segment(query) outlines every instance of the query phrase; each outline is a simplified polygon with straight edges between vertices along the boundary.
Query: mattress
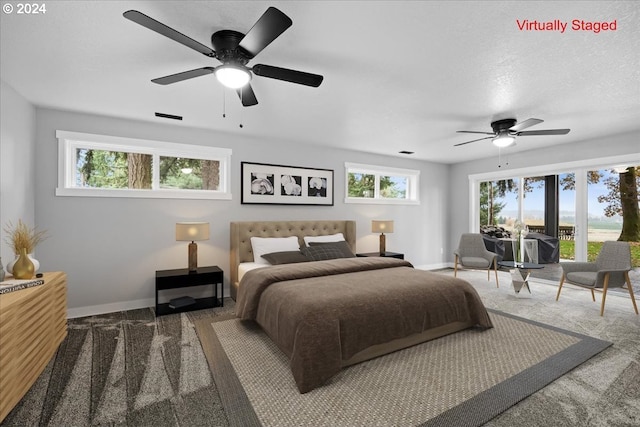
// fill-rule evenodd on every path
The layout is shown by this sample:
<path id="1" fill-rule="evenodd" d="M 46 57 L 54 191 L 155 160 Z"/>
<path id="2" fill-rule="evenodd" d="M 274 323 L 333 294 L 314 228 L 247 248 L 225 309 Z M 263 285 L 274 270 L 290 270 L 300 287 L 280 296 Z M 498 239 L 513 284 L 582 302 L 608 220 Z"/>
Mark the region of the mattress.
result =
<path id="1" fill-rule="evenodd" d="M 238 266 L 238 282 L 240 282 L 245 274 L 249 271 L 253 270 L 254 269 L 264 267 L 268 267 L 269 265 L 253 262 L 246 262 L 244 263 L 240 263 Z"/>

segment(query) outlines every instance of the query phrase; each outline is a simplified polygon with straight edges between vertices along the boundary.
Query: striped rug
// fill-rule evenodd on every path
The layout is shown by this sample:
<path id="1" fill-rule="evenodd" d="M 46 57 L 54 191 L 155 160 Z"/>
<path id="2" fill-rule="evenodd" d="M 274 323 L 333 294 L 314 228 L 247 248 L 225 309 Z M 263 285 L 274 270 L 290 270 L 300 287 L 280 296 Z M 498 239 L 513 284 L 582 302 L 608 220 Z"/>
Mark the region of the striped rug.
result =
<path id="1" fill-rule="evenodd" d="M 192 321 L 205 315 L 210 321 L 231 310 L 232 303 L 227 307 L 195 312 L 155 317 L 153 309 L 143 309 L 68 320 L 68 334 L 55 356 L 30 390 L 0 425 L 4 427 L 13 426 L 39 426 L 72 427 L 103 425 L 134 426 L 224 426 L 228 424 L 220 399 L 194 328 Z"/>

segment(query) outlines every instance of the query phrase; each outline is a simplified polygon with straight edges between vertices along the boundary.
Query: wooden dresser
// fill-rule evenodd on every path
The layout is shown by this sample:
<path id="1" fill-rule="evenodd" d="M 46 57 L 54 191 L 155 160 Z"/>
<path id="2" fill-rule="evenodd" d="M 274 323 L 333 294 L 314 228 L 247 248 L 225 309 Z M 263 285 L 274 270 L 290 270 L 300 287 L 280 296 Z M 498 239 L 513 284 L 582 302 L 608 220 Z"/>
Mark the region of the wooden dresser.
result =
<path id="1" fill-rule="evenodd" d="M 0 295 L 0 423 L 22 398 L 34 383 L 55 354 L 60 344 L 67 335 L 67 281 L 66 274 L 62 272 L 44 273 L 45 284 Z"/>

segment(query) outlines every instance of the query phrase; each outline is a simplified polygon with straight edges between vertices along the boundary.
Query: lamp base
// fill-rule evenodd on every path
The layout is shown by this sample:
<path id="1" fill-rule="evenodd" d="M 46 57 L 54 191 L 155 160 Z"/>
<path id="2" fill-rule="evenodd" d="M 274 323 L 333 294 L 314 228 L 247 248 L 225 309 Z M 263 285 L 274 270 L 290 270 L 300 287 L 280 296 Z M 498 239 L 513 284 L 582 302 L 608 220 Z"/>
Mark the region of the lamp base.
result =
<path id="1" fill-rule="evenodd" d="M 380 237 L 379 249 L 380 255 L 384 255 L 386 252 L 386 237 L 383 232 L 380 236 Z"/>
<path id="2" fill-rule="evenodd" d="M 188 270 L 192 272 L 197 270 L 197 245 L 196 243 L 192 241 L 188 246 Z"/>

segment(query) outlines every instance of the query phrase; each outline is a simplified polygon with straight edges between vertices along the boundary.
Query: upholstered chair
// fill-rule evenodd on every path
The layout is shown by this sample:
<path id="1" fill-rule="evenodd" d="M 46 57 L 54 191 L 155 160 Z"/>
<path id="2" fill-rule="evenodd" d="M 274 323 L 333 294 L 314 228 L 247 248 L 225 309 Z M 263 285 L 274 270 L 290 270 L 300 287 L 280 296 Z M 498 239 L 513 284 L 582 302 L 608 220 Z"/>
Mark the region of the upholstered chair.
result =
<path id="1" fill-rule="evenodd" d="M 457 277 L 458 265 L 470 269 L 486 269 L 488 278 L 490 281 L 490 272 L 493 267 L 495 274 L 497 288 L 499 285 L 497 271 L 497 254 L 493 253 L 486 249 L 482 235 L 479 233 L 466 233 L 461 236 L 458 248 L 454 252 L 455 257 L 454 272 L 454 277 Z"/>
<path id="2" fill-rule="evenodd" d="M 560 262 L 563 272 L 559 286 L 556 301 L 558 301 L 564 282 L 586 288 L 591 291 L 592 299 L 595 303 L 595 289 L 602 289 L 602 299 L 600 315 L 603 316 L 608 288 L 627 286 L 635 312 L 638 315 L 638 310 L 635 299 L 632 285 L 629 276 L 631 268 L 631 255 L 629 242 L 605 241 L 595 262 Z"/>

